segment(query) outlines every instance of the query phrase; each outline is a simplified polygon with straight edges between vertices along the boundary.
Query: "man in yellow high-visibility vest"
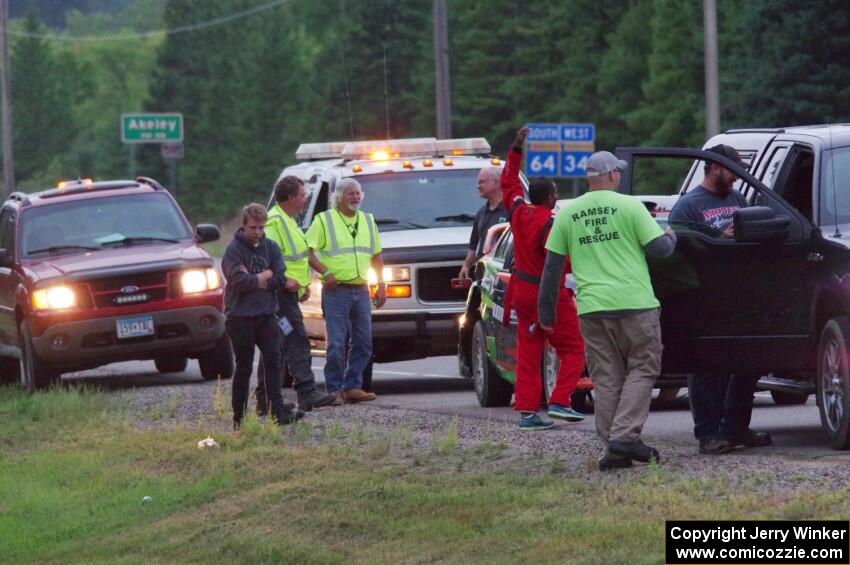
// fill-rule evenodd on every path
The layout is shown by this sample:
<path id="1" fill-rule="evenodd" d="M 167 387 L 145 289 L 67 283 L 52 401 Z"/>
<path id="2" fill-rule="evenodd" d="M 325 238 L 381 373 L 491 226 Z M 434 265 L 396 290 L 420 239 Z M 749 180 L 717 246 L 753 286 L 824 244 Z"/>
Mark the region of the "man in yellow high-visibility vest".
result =
<path id="1" fill-rule="evenodd" d="M 375 307 L 380 308 L 386 303 L 386 288 L 382 279 L 383 265 L 379 233 L 373 216 L 359 210 L 364 196 L 360 183 L 353 178 L 344 178 L 334 186 L 332 208 L 315 216 L 306 236 L 310 252 L 310 265 L 319 275 L 323 282 L 322 293 L 322 305 L 327 331 L 327 354 L 325 368 L 325 380 L 328 392 L 347 403 L 375 400 L 376 394 L 362 390 L 363 373 L 372 356 L 371 305 L 367 274 L 371 265 L 379 277 L 375 297 Z"/>
<path id="2" fill-rule="evenodd" d="M 276 204 L 269 212 L 265 230 L 266 236 L 280 247 L 286 266 L 286 277 L 298 282 L 298 289 L 295 293 L 284 289 L 278 290 L 279 318 L 286 318 L 288 325 L 284 321 L 281 339 L 283 366 L 287 367 L 293 379 L 300 409 L 306 411 L 333 404 L 337 396 L 323 393 L 317 387 L 311 365 L 310 345 L 299 304 L 309 298 L 310 271 L 308 261 L 308 245 L 303 232 L 293 218 L 303 211 L 309 200 L 302 180 L 295 176 L 289 175 L 279 180 L 274 191 Z M 264 383 L 259 378 L 256 392 L 258 412 L 262 413 L 267 404 Z"/>

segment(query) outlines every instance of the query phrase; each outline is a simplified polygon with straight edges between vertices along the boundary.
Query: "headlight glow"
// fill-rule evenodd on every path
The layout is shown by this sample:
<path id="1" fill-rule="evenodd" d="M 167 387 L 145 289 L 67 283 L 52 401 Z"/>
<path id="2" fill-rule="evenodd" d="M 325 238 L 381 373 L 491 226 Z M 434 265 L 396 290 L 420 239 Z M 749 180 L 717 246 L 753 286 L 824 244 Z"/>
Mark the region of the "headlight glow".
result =
<path id="1" fill-rule="evenodd" d="M 205 269 L 195 269 L 184 271 L 181 276 L 181 283 L 183 294 L 191 294 L 215 290 L 221 287 L 221 280 L 216 269 L 210 268 Z"/>
<path id="2" fill-rule="evenodd" d="M 37 310 L 52 310 L 67 309 L 76 306 L 76 296 L 71 288 L 64 286 L 57 286 L 49 288 L 36 290 L 32 296 L 32 301 L 33 307 Z"/>
<path id="3" fill-rule="evenodd" d="M 207 284 L 208 290 L 215 290 L 221 287 L 221 280 L 217 270 L 216 269 L 208 268 L 206 270 L 206 274 Z"/>
<path id="4" fill-rule="evenodd" d="M 383 276 L 383 281 L 388 283 L 397 282 L 406 282 L 410 281 L 410 267 L 384 267 L 382 272 Z M 374 268 L 369 267 L 367 279 L 370 285 L 374 285 L 378 283 L 377 274 Z"/>
<path id="5" fill-rule="evenodd" d="M 185 294 L 197 293 L 207 290 L 207 278 L 205 272 L 202 270 L 190 270 L 183 273 L 181 277 L 181 282 L 184 295 Z"/>

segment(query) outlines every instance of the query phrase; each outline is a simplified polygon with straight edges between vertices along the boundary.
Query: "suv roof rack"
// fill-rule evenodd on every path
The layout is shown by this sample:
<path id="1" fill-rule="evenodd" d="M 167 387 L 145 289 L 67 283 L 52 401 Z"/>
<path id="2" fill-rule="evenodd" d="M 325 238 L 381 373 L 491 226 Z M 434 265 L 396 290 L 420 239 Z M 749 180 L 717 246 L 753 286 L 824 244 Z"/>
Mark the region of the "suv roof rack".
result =
<path id="1" fill-rule="evenodd" d="M 743 128 L 741 129 L 735 129 L 727 130 L 723 133 L 785 133 L 786 130 L 783 128 Z"/>
<path id="2" fill-rule="evenodd" d="M 43 192 L 38 195 L 42 199 L 74 194 L 112 190 L 139 187 L 140 183 L 136 181 L 128 180 L 121 180 L 119 181 L 110 181 L 95 183 L 74 184 L 61 188 L 51 189 Z"/>
<path id="3" fill-rule="evenodd" d="M 9 199 L 20 202 L 23 205 L 29 205 L 30 203 L 29 195 L 25 193 L 21 192 L 15 192 L 10 195 Z"/>
<path id="4" fill-rule="evenodd" d="M 136 178 L 136 182 L 140 184 L 144 184 L 149 186 L 157 190 L 164 191 L 166 190 L 164 186 L 154 179 L 147 177 L 140 176 Z"/>

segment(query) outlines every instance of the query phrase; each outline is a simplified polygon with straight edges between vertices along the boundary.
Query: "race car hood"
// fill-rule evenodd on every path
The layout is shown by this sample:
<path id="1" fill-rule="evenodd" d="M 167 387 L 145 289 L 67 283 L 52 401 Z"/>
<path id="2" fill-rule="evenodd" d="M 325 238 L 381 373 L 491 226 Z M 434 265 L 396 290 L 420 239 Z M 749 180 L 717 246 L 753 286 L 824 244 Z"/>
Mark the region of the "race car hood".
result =
<path id="1" fill-rule="evenodd" d="M 213 265 L 209 255 L 193 241 L 173 243 L 155 243 L 113 247 L 100 250 L 49 256 L 42 259 L 23 261 L 23 268 L 27 271 L 29 278 L 35 282 L 46 279 L 62 277 L 84 277 L 86 274 L 111 271 L 153 270 L 160 266 L 165 269 L 197 265 Z"/>

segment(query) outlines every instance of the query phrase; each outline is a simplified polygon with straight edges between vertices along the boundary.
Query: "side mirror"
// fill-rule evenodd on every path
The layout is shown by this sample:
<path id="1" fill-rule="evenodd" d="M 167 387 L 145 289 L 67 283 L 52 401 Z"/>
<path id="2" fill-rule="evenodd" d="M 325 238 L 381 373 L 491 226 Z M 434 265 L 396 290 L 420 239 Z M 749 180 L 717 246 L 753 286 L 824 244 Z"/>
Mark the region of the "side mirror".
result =
<path id="1" fill-rule="evenodd" d="M 13 259 L 11 255 L 6 248 L 0 248 L 0 267 L 11 267 L 13 263 Z"/>
<path id="2" fill-rule="evenodd" d="M 217 226 L 210 224 L 200 224 L 196 226 L 195 233 L 195 237 L 198 243 L 206 243 L 216 241 L 220 239 L 220 233 Z"/>
<path id="3" fill-rule="evenodd" d="M 742 208 L 735 211 L 733 217 L 734 234 L 736 242 L 745 243 L 756 243 L 785 240 L 789 232 L 790 218 L 786 216 L 777 217 L 773 209 L 762 206 L 754 206 L 747 208 Z"/>

